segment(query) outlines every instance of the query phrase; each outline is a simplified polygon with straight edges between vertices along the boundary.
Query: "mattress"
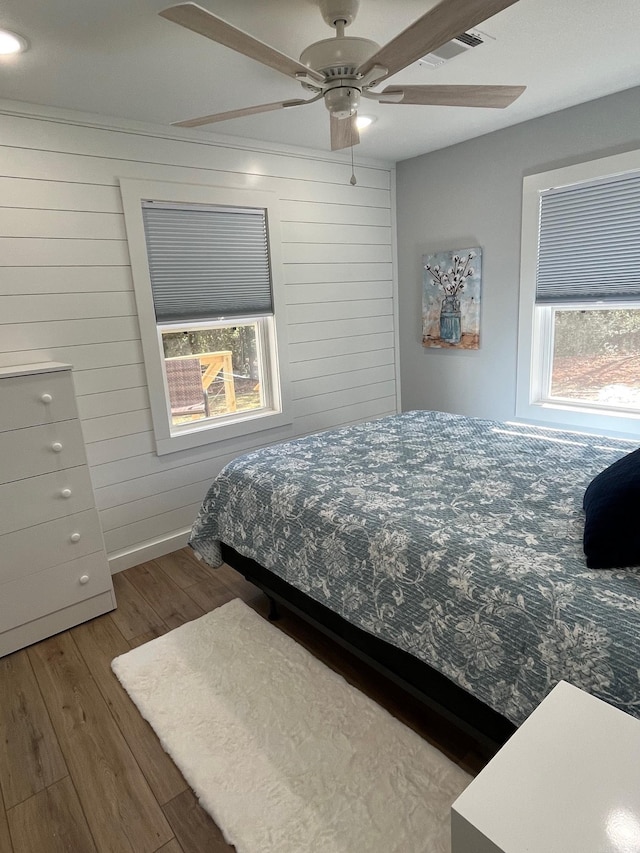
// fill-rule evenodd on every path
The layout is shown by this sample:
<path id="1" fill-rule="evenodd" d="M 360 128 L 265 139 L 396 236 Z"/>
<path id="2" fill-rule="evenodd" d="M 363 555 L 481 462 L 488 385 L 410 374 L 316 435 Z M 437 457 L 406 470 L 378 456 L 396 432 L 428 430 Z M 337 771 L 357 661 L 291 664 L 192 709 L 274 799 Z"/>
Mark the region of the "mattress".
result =
<path id="1" fill-rule="evenodd" d="M 587 570 L 582 547 L 584 489 L 597 473 L 637 446 L 626 441 L 418 410 L 306 437 L 245 454 L 226 466 L 210 487 L 192 531 L 191 546 L 212 567 L 220 563 L 220 542 L 224 542 L 359 627 L 416 656 L 518 726 L 561 678 L 636 716 L 640 716 L 639 638 L 640 634 L 640 569 Z"/>

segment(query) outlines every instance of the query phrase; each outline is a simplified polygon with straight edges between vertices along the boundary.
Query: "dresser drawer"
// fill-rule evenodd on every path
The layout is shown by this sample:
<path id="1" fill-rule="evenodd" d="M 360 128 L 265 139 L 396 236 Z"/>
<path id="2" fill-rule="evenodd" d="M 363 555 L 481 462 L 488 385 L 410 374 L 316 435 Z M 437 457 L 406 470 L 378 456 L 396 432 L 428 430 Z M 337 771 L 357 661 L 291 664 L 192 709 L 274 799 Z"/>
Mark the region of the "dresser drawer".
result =
<path id="1" fill-rule="evenodd" d="M 0 586 L 0 632 L 3 632 L 112 589 L 111 578 L 104 553 L 98 552 L 67 563 L 16 579 Z"/>
<path id="2" fill-rule="evenodd" d="M 55 566 L 103 549 L 102 535 L 96 510 L 93 509 L 0 536 L 0 584 L 29 575 L 49 567 Z"/>
<path id="3" fill-rule="evenodd" d="M 95 505 L 87 466 L 72 468 L 0 485 L 0 535 L 89 509 Z"/>
<path id="4" fill-rule="evenodd" d="M 0 382 L 0 432 L 47 423 L 73 419 L 77 417 L 77 413 L 72 376 L 69 370 L 49 373 L 3 378 Z"/>
<path id="5" fill-rule="evenodd" d="M 82 433 L 79 421 L 72 420 L 0 433 L 0 484 L 35 476 L 41 474 L 86 464 L 86 458 Z"/>

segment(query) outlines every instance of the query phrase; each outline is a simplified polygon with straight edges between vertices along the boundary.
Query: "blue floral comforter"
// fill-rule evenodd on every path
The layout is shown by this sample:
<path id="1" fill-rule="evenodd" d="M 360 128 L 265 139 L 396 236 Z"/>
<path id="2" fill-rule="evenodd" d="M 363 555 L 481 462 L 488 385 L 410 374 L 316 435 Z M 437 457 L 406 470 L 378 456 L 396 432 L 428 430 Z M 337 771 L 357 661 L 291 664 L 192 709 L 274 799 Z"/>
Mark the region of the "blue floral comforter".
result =
<path id="1" fill-rule="evenodd" d="M 191 545 L 211 566 L 220 564 L 220 540 L 256 561 L 356 625 L 415 655 L 518 725 L 562 678 L 640 718 L 640 570 L 587 570 L 582 550 L 583 514 L 581 506 L 584 489 L 597 473 L 636 446 L 630 442 L 462 417 L 443 413 L 416 411 L 315 435 L 249 453 L 228 464 L 211 486 L 193 528 Z"/>

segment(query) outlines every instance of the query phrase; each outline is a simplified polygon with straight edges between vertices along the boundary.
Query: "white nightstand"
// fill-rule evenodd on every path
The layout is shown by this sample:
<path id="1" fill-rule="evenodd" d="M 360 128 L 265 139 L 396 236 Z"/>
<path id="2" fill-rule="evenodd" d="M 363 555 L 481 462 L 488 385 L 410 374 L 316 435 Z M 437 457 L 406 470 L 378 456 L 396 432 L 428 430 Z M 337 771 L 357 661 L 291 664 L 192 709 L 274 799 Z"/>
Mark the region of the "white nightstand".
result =
<path id="1" fill-rule="evenodd" d="M 640 721 L 565 682 L 560 682 L 455 802 L 452 807 L 452 853 L 640 853 Z"/>

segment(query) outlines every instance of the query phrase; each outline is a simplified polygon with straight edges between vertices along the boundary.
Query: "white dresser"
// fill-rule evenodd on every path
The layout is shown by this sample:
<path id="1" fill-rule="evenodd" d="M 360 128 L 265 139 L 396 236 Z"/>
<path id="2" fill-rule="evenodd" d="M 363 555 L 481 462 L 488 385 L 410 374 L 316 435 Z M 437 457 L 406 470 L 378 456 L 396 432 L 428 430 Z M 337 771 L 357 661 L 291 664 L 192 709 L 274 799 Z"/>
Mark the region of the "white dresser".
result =
<path id="1" fill-rule="evenodd" d="M 110 610 L 116 606 L 111 579 L 86 459 L 84 443 L 76 407 L 71 365 L 48 362 L 0 369 L 0 655 L 6 654 Z"/>

